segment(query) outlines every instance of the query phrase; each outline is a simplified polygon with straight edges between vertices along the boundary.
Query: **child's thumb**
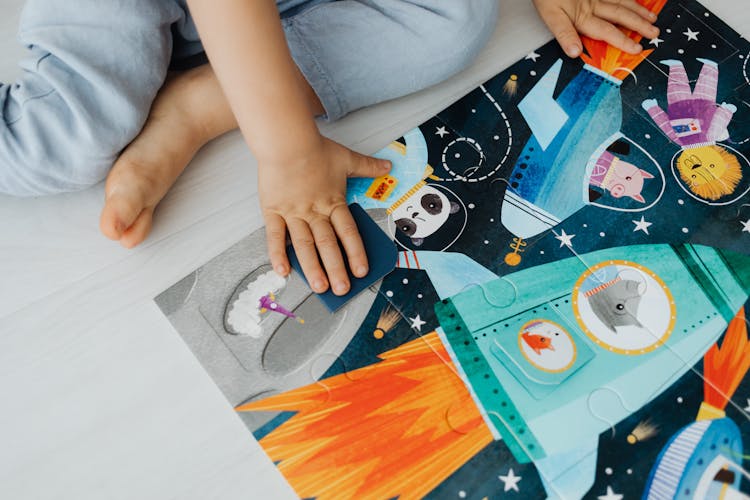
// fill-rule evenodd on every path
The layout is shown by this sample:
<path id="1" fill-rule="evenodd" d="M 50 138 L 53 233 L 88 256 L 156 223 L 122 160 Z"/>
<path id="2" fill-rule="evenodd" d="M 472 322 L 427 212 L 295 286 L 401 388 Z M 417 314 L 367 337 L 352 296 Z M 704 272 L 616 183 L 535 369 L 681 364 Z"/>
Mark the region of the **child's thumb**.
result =
<path id="1" fill-rule="evenodd" d="M 368 156 L 357 154 L 349 173 L 349 177 L 358 177 L 375 178 L 387 174 L 391 168 L 391 161 L 380 159 Z"/>

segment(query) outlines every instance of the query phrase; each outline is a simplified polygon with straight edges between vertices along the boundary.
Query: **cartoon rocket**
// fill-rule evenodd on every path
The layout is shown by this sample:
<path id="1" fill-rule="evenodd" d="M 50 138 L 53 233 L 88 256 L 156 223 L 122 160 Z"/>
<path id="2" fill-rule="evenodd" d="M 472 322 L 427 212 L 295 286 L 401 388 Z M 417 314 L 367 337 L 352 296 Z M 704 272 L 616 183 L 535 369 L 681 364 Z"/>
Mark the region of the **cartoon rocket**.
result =
<path id="1" fill-rule="evenodd" d="M 725 415 L 724 409 L 750 367 L 750 341 L 747 336 L 744 307 L 730 324 L 721 346 L 715 345 L 704 356 L 704 398 L 695 421 L 681 429 L 671 438 L 661 451 L 650 472 L 643 495 L 644 500 L 656 500 L 680 497 L 693 498 L 746 499 L 750 497 L 739 491 L 742 476 L 750 480 L 750 474 L 742 467 L 743 453 L 741 432 L 737 425 Z"/>
<path id="2" fill-rule="evenodd" d="M 291 319 L 294 319 L 300 323 L 304 325 L 304 320 L 298 317 L 292 312 L 282 306 L 276 302 L 273 294 L 271 293 L 261 297 L 259 300 L 260 314 L 270 311 L 276 312 L 285 316 Z"/>
<path id="3" fill-rule="evenodd" d="M 591 66 L 585 65 L 580 72 L 554 100 L 553 96 L 562 67 L 562 60 L 558 60 L 518 105 L 533 134 L 526 144 L 509 178 L 510 184 L 505 194 L 501 210 L 501 220 L 504 226 L 516 236 L 527 239 L 552 228 L 588 204 L 588 176 L 585 170 L 612 144 L 622 136 L 619 132 L 622 122 L 622 101 L 620 93 L 621 81 Z"/>
<path id="4" fill-rule="evenodd" d="M 584 46 L 588 54 L 583 54 L 584 67 L 556 98 L 554 96 L 564 61 L 558 59 L 517 106 L 533 134 L 524 147 L 508 179 L 509 185 L 505 193 L 501 209 L 501 223 L 518 238 L 511 246 L 513 252 L 506 256 L 506 263 L 513 265 L 520 263 L 521 242 L 554 227 L 590 203 L 589 184 L 600 186 L 592 176 L 598 168 L 609 170 L 612 160 L 619 163 L 619 158 L 610 153 L 625 143 L 621 131 L 623 116 L 620 88 L 623 79 L 652 52 L 647 50 L 636 56 L 624 53 L 604 43 L 584 38 Z M 654 12 L 659 12 L 666 0 L 647 0 L 639 2 Z M 641 36 L 632 32 L 625 32 L 632 40 L 639 41 Z M 633 198 L 643 200 L 639 192 L 633 191 Z M 644 176 L 640 180 L 654 177 L 644 170 Z M 609 190 L 619 198 L 623 191 Z"/>
<path id="5" fill-rule="evenodd" d="M 603 250 L 520 271 L 500 278 L 462 254 L 423 252 L 402 255 L 400 267 L 418 267 L 406 264 L 406 259 L 426 270 L 442 301 L 436 305 L 441 338 L 495 439 L 503 439 L 518 462 L 534 461 L 551 497 L 581 497 L 593 484 L 599 435 L 659 395 L 693 365 L 712 345 L 750 295 L 750 257 L 708 247 L 688 245 L 641 245 Z M 551 361 L 548 365 L 525 355 L 523 333 L 533 324 L 550 324 L 566 343 L 555 342 L 556 351 L 542 350 Z M 493 275 L 480 286 L 466 287 L 466 283 L 480 282 Z M 556 346 L 571 345 L 566 352 Z"/>
<path id="6" fill-rule="evenodd" d="M 677 498 L 680 493 L 686 498 L 739 499 L 750 499 L 750 497 L 739 491 L 741 478 L 748 476 L 736 457 L 742 457 L 742 437 L 739 429 L 733 421 L 727 418 L 722 418 L 717 420 L 699 420 L 684 428 L 672 438 L 660 455 L 648 480 L 643 499 L 653 500 Z"/>

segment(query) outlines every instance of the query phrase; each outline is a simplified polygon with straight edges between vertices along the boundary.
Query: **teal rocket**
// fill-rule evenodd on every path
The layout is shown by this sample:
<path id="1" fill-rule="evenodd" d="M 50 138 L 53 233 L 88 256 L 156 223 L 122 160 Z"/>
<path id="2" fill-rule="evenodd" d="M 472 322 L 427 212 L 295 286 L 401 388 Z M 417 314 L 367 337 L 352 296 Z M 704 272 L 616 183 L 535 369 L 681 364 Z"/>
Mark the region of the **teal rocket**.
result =
<path id="1" fill-rule="evenodd" d="M 442 301 L 434 306 L 441 326 L 438 332 L 495 439 L 503 439 L 518 462 L 534 462 L 551 497 L 584 494 L 594 480 L 599 435 L 656 397 L 697 362 L 722 333 L 750 293 L 750 257 L 708 247 L 688 245 L 642 245 L 603 250 L 531 268 L 499 278 L 461 254 L 422 252 L 402 256 L 401 268 L 415 262 L 428 273 Z M 465 283 L 483 283 L 468 288 Z"/>

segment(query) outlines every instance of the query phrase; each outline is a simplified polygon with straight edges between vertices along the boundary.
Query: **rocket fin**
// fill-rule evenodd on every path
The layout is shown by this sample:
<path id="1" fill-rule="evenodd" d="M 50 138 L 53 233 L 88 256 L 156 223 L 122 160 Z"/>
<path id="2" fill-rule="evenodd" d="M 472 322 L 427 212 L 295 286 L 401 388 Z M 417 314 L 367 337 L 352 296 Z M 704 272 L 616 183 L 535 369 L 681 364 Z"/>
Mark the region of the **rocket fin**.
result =
<path id="1" fill-rule="evenodd" d="M 555 100 L 553 96 L 562 67 L 562 59 L 557 61 L 519 103 L 518 107 L 542 149 L 546 150 L 568 120 L 569 116 Z"/>
<path id="2" fill-rule="evenodd" d="M 549 499 L 556 500 L 582 498 L 590 489 L 594 483 L 596 471 L 598 444 L 598 436 L 592 436 L 580 447 L 567 453 L 554 455 L 535 461 L 538 472 Z"/>

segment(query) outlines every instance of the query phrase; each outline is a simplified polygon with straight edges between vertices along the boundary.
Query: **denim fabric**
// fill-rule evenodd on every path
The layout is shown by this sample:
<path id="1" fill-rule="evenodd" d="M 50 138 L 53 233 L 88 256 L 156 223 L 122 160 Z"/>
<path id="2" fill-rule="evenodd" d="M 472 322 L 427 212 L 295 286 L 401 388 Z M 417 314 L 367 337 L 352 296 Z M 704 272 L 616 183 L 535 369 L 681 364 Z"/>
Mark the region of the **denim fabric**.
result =
<path id="1" fill-rule="evenodd" d="M 23 11 L 18 39 L 30 50 L 21 64 L 24 74 L 15 84 L 0 84 L 0 193 L 28 196 L 83 189 L 104 179 L 118 154 L 140 131 L 171 63 L 198 55 L 203 49 L 184 0 L 30 0 Z M 322 101 L 328 120 L 334 120 L 358 108 L 410 93 L 441 81 L 466 66 L 490 36 L 496 23 L 497 0 L 277 0 L 292 57 Z"/>

